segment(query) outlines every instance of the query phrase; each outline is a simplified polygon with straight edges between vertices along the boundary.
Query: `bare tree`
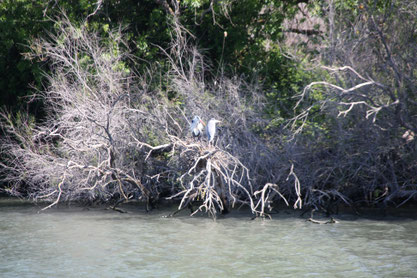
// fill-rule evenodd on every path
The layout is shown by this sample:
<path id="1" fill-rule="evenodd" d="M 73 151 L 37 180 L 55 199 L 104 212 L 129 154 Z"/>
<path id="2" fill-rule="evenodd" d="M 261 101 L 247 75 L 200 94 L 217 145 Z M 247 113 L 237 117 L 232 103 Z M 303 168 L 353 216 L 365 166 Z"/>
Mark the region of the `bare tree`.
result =
<path id="1" fill-rule="evenodd" d="M 147 74 L 137 75 L 127 65 L 129 60 L 133 60 L 123 36 L 123 28 L 109 32 L 107 38 L 102 38 L 82 24 L 78 26 L 72 24 L 65 16 L 56 22 L 59 27 L 56 34 L 34 41 L 30 58 L 48 59 L 51 71 L 46 89 L 33 96 L 45 101 L 47 116 L 43 123 L 31 125 L 28 120 L 20 119 L 21 125 L 14 124 L 17 120 L 5 112 L 2 113 L 2 128 L 7 135 L 1 143 L 1 152 L 6 161 L 2 165 L 3 180 L 9 184 L 8 191 L 14 195 L 26 193 L 32 200 L 47 200 L 52 202 L 48 208 L 62 201 L 112 202 L 116 204 L 133 199 L 140 199 L 151 205 L 162 197 L 180 200 L 179 210 L 192 202 L 198 204 L 198 211 L 204 211 L 215 217 L 218 212 L 223 212 L 236 205 L 248 205 L 255 215 L 265 215 L 265 204 L 271 201 L 276 194 L 285 199 L 279 192 L 277 186 L 262 186 L 269 180 L 273 180 L 277 156 L 254 131 L 254 127 L 261 127 L 266 124 L 261 112 L 264 104 L 259 85 L 249 83 L 238 77 L 228 78 L 222 75 L 207 83 L 210 68 L 196 47 L 190 45 L 191 36 L 174 17 L 171 49 L 160 49 L 165 53 L 170 66 L 168 70 L 156 67 Z M 195 141 L 188 133 L 188 121 L 195 115 L 200 115 L 207 120 L 214 117 L 224 120 L 213 147 L 204 138 Z M 157 73 L 167 86 L 162 89 L 155 77 Z M 167 92 L 175 92 L 176 100 L 169 100 Z"/>
<path id="2" fill-rule="evenodd" d="M 15 190 L 21 186 L 33 194 L 29 197 L 36 199 L 55 199 L 57 203 L 62 197 L 66 200 L 89 199 L 93 200 L 97 199 L 106 200 L 117 194 L 126 199 L 130 198 L 129 193 L 138 191 L 144 198 L 149 199 L 149 190 L 141 182 L 141 177 L 137 171 L 138 167 L 129 168 L 140 155 L 129 143 L 132 136 L 140 137 L 143 130 L 134 127 L 132 120 L 138 124 L 148 121 L 158 121 L 130 104 L 130 94 L 137 93 L 131 86 L 133 77 L 123 64 L 128 57 L 120 30 L 109 33 L 109 40 L 114 44 L 106 45 L 96 34 L 88 32 L 84 25 L 76 27 L 66 18 L 58 22 L 60 30 L 57 34 L 50 34 L 48 39 L 34 41 L 32 56 L 46 56 L 50 61 L 52 72 L 48 77 L 49 87 L 35 97 L 41 97 L 46 104 L 48 114 L 44 124 L 23 131 L 12 127 L 12 120 L 3 126 L 12 137 L 8 137 L 2 145 L 4 154 L 9 158 L 6 169 L 6 181 L 14 183 Z M 15 137 L 19 140 L 9 140 Z M 4 113 L 3 118 L 8 119 Z"/>

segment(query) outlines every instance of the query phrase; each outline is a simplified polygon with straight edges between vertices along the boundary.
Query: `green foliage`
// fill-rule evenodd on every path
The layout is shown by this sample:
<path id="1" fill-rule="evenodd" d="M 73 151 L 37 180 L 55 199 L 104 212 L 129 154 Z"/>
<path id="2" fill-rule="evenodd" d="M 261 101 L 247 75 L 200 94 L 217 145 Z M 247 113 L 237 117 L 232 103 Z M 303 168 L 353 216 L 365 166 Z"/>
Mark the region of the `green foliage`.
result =
<path id="1" fill-rule="evenodd" d="M 275 1 L 243 0 L 241 1 L 230 1 L 214 2 L 211 12 L 210 1 L 187 1 L 183 2 L 182 21 L 185 25 L 196 37 L 198 43 L 203 49 L 207 49 L 207 54 L 212 62 L 219 63 L 224 62 L 224 64 L 230 66 L 234 72 L 255 73 L 258 71 L 262 64 L 265 52 L 269 52 L 265 48 L 265 42 L 270 41 L 274 42 L 283 38 L 282 22 L 285 18 L 293 16 L 295 9 L 295 5 L 290 1 Z M 191 3 L 202 5 L 198 10 L 189 8 Z"/>
<path id="2" fill-rule="evenodd" d="M 32 38 L 41 32 L 50 23 L 42 18 L 43 1 L 7 0 L 0 2 L 0 77 L 0 105 L 7 105 L 13 107 L 20 107 L 24 105 L 22 98 L 28 94 L 28 88 L 29 84 L 39 87 L 42 79 L 38 64 L 25 60 L 20 53 L 27 52 L 27 46 Z"/>
<path id="3" fill-rule="evenodd" d="M 171 41 L 169 21 L 170 14 L 157 1 L 147 0 L 138 2 L 133 0 L 121 1 L 104 1 L 96 14 L 90 15 L 96 10 L 97 0 L 73 0 L 61 2 L 56 6 L 47 1 L 18 0 L 18 1 L 7 0 L 0 3 L 0 32 L 2 36 L 0 43 L 0 88 L 1 96 L 0 105 L 16 106 L 25 102 L 19 98 L 30 94 L 29 83 L 40 89 L 42 82 L 41 68 L 46 71 L 48 66 L 44 62 L 24 60 L 21 54 L 27 52 L 31 40 L 47 32 L 54 32 L 60 26 L 55 26 L 45 15 L 54 18 L 64 11 L 71 20 L 75 21 L 88 17 L 88 28 L 99 32 L 102 37 L 106 39 L 108 31 L 121 25 L 127 26 L 126 31 L 133 54 L 140 58 L 149 62 L 162 61 L 161 53 L 157 45 L 167 49 Z M 196 42 L 201 48 L 206 49 L 206 54 L 217 68 L 219 63 L 228 67 L 231 71 L 248 75 L 260 74 L 272 89 L 277 82 L 283 82 L 282 89 L 292 82 L 293 69 L 288 68 L 288 62 L 280 63 L 284 60 L 274 48 L 271 52 L 265 45 L 270 41 L 276 41 L 283 38 L 282 23 L 285 18 L 293 16 L 296 10 L 294 1 L 260 0 L 226 1 L 214 2 L 211 10 L 209 0 L 189 0 L 180 2 L 180 20 L 195 36 Z M 128 72 L 128 68 L 133 67 L 141 71 L 150 66 L 147 62 L 138 64 L 117 64 L 116 68 Z M 88 63 L 88 57 L 84 57 L 83 62 Z M 119 51 L 116 44 L 113 51 Z M 268 59 L 267 66 L 263 63 Z M 271 82 L 273 78 L 279 80 Z M 272 73 L 273 77 L 268 76 Z"/>

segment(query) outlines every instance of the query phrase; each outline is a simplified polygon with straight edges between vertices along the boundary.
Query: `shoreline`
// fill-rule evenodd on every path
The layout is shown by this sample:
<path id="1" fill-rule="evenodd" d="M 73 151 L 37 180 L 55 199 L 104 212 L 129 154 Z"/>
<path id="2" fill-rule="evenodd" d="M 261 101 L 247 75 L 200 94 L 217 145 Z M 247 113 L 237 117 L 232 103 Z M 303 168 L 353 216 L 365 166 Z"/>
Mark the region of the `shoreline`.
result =
<path id="1" fill-rule="evenodd" d="M 159 214 L 156 212 L 175 212 L 180 202 L 178 201 L 164 200 L 156 205 L 156 207 L 146 212 L 146 203 L 142 201 L 132 201 L 118 205 L 116 210 L 112 209 L 112 204 L 99 204 L 87 205 L 80 202 L 73 202 L 61 203 L 47 210 L 41 211 L 44 207 L 50 206 L 50 202 L 35 202 L 30 200 L 13 197 L 0 196 L 0 208 L 5 207 L 20 207 L 24 206 L 37 208 L 39 213 L 46 213 L 49 211 L 64 211 L 67 209 L 79 209 L 87 211 L 92 210 L 106 210 L 121 214 L 132 213 Z M 363 218 L 379 220 L 388 220 L 391 218 L 404 218 L 417 220 L 417 204 L 406 204 L 398 208 L 394 207 L 379 208 L 377 207 L 363 206 L 359 207 L 339 206 L 337 212 L 329 215 L 322 211 L 314 211 L 314 219 L 321 220 L 333 217 L 337 219 L 339 217 L 351 219 L 358 219 Z M 311 208 L 296 209 L 279 204 L 275 206 L 273 211 L 269 213 L 272 218 L 293 217 L 308 220 L 311 214 Z M 219 213 L 216 218 L 236 217 L 234 216 L 254 218 L 249 208 L 243 207 L 241 208 L 231 208 L 229 213 L 223 215 Z M 172 218 L 179 217 L 190 217 L 191 213 L 189 209 L 184 209 L 179 212 Z M 211 218 L 205 212 L 198 212 L 194 217 L 206 217 Z"/>

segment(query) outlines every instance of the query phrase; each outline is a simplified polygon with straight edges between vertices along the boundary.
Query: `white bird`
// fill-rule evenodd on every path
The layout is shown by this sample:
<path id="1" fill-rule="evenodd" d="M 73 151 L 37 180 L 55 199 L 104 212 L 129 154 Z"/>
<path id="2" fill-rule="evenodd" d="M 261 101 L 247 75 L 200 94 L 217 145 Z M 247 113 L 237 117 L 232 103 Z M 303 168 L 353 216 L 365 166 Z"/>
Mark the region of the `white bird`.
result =
<path id="1" fill-rule="evenodd" d="M 208 123 L 206 127 L 206 131 L 209 142 L 210 144 L 213 141 L 216 133 L 216 123 L 220 123 L 221 121 L 214 119 L 216 118 L 211 118 Z"/>
<path id="2" fill-rule="evenodd" d="M 195 116 L 192 121 L 190 125 L 190 130 L 194 137 L 198 137 L 201 133 L 202 134 L 205 124 L 201 119 L 199 116 Z"/>

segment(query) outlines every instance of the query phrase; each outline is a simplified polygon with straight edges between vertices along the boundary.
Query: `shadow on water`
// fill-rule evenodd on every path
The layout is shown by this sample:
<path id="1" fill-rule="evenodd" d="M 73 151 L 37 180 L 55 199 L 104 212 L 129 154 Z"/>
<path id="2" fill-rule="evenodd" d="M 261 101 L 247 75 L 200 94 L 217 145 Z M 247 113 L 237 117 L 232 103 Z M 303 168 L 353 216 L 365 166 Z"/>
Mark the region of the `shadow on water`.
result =
<path id="1" fill-rule="evenodd" d="M 61 203 L 54 207 L 43 211 L 50 203 L 42 202 L 35 203 L 28 200 L 9 197 L 0 197 L 0 209 L 3 211 L 19 211 L 26 208 L 25 212 L 47 213 L 74 213 L 103 212 L 101 213 L 112 215 L 112 219 L 125 219 L 129 217 L 135 217 L 142 216 L 146 219 L 156 218 L 203 219 L 208 219 L 213 220 L 204 212 L 198 212 L 190 218 L 191 212 L 189 209 L 185 209 L 172 216 L 172 213 L 177 211 L 178 204 L 171 202 L 162 203 L 156 208 L 148 211 L 145 203 L 139 202 L 133 202 L 122 204 L 118 207 L 120 211 L 112 210 L 110 206 L 106 205 L 86 206 L 75 203 Z M 342 207 L 337 214 L 330 215 L 334 218 L 343 221 L 351 221 L 363 219 L 387 221 L 404 221 L 417 220 L 417 209 L 416 205 L 405 207 L 380 209 L 382 208 L 364 208 L 353 210 L 348 207 Z M 272 219 L 259 217 L 255 217 L 247 207 L 239 208 L 232 208 L 228 214 L 217 214 L 216 222 L 229 219 L 236 219 L 252 221 L 287 219 L 296 219 L 305 220 L 309 218 L 311 214 L 311 210 L 307 208 L 304 210 L 297 210 L 282 206 L 268 213 Z M 314 212 L 314 218 L 321 220 L 330 219 L 324 212 Z M 199 207 L 195 205 L 194 210 Z"/>

